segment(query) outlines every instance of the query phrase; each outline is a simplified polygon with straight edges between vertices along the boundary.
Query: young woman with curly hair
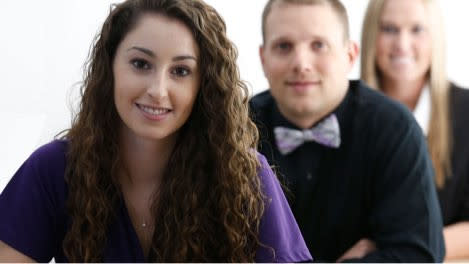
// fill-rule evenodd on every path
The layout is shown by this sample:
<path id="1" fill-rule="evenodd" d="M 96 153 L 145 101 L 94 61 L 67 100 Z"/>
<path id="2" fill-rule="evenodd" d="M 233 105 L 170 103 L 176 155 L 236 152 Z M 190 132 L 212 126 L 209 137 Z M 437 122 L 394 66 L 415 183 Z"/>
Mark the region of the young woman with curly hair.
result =
<path id="1" fill-rule="evenodd" d="M 60 139 L 43 146 L 33 153 L 17 172 L 0 196 L 0 261 L 47 261 L 100 262 L 233 262 L 274 261 L 288 262 L 305 261 L 311 258 L 278 183 L 264 157 L 256 152 L 257 130 L 248 116 L 246 86 L 240 79 L 236 64 L 237 52 L 226 36 L 225 24 L 214 9 L 199 0 L 127 0 L 113 8 L 92 48 L 83 85 L 80 109 L 70 128 Z"/>

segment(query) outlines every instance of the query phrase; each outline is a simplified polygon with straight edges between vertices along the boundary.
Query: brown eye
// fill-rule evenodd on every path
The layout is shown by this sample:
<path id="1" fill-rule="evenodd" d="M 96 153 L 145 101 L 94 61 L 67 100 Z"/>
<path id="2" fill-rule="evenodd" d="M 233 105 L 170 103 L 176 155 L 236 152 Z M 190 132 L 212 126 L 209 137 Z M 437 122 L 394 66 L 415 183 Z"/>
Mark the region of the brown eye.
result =
<path id="1" fill-rule="evenodd" d="M 132 59 L 131 62 L 132 66 L 138 70 L 147 70 L 151 69 L 151 65 L 145 60 L 141 59 Z"/>
<path id="2" fill-rule="evenodd" d="M 183 77 L 189 75 L 191 72 L 188 68 L 179 66 L 172 69 L 171 74 L 176 75 L 178 77 Z"/>

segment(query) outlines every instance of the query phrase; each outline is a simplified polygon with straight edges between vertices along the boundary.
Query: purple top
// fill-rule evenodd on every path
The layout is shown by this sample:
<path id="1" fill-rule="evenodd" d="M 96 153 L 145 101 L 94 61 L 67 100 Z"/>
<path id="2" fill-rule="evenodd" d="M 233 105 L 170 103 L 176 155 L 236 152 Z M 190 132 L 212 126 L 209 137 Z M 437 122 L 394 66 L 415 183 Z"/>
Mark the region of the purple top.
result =
<path id="1" fill-rule="evenodd" d="M 48 262 L 53 258 L 58 262 L 66 262 L 62 247 L 62 242 L 66 232 L 66 225 L 68 218 L 65 207 L 68 191 L 64 176 L 66 164 L 66 156 L 67 142 L 56 140 L 41 147 L 31 155 L 16 173 L 0 195 L 0 240 L 22 253 L 39 262 Z M 264 157 L 259 154 L 261 166 L 259 173 L 264 193 L 270 201 L 261 220 L 259 238 L 262 243 L 273 248 L 275 252 L 275 257 L 271 250 L 261 247 L 256 252 L 256 262 L 292 262 L 307 261 L 312 259 L 279 184 Z M 134 229 L 123 202 L 118 211 L 117 221 L 111 226 L 108 235 L 108 240 L 104 253 L 104 262 L 144 262 L 144 256 Z"/>

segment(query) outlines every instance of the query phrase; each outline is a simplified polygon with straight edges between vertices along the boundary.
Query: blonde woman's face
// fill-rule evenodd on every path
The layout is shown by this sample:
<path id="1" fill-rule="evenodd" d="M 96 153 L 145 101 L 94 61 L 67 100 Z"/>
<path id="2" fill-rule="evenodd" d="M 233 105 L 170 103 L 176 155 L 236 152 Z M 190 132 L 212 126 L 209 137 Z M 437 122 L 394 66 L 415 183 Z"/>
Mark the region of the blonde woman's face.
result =
<path id="1" fill-rule="evenodd" d="M 385 4 L 379 23 L 377 39 L 376 60 L 377 66 L 383 77 L 382 81 L 402 82 L 405 81 L 418 81 L 424 79 L 430 67 L 431 61 L 431 44 L 430 21 L 428 12 L 422 0 L 388 0 Z"/>
<path id="2" fill-rule="evenodd" d="M 113 70 L 115 82 L 114 89 L 114 100 L 118 113 L 123 122 L 124 132 L 135 137 L 153 140 L 159 140 L 173 138 L 178 130 L 187 120 L 190 114 L 199 89 L 200 81 L 200 72 L 198 67 L 199 53 L 198 45 L 194 39 L 190 30 L 182 22 L 160 15 L 151 14 L 143 16 L 133 31 L 129 32 L 119 45 L 113 65 Z"/>

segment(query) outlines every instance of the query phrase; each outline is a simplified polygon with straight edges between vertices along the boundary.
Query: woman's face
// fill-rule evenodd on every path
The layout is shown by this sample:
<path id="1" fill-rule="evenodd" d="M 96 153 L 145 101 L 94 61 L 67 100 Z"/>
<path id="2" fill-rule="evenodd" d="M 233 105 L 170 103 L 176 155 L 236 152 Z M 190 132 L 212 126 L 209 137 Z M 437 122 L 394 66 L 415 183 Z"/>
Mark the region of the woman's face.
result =
<path id="1" fill-rule="evenodd" d="M 430 21 L 428 11 L 421 0 L 389 0 L 385 3 L 380 20 L 377 38 L 376 63 L 384 81 L 400 82 L 421 80 L 425 78 L 431 63 L 431 44 Z"/>
<path id="2" fill-rule="evenodd" d="M 154 140 L 174 138 L 176 133 L 187 120 L 192 110 L 194 102 L 198 92 L 200 83 L 199 52 L 198 47 L 189 28 L 178 20 L 157 14 L 145 14 L 139 21 L 135 29 L 129 32 L 118 46 L 113 64 L 113 72 L 115 81 L 114 92 L 114 100 L 119 115 L 123 122 L 125 132 L 129 132 L 137 137 Z"/>

